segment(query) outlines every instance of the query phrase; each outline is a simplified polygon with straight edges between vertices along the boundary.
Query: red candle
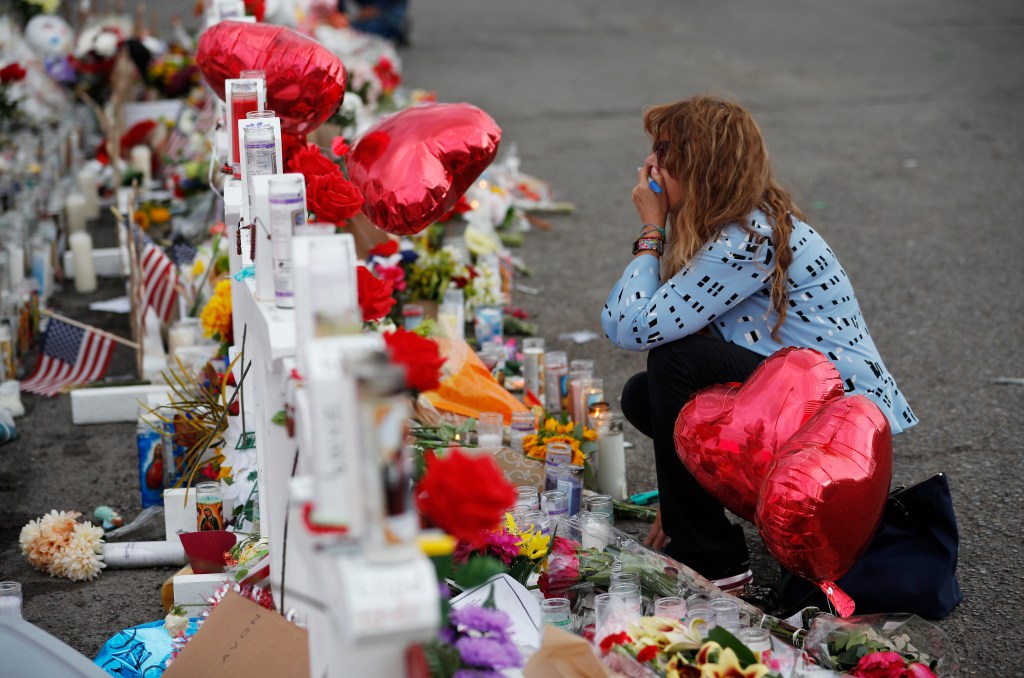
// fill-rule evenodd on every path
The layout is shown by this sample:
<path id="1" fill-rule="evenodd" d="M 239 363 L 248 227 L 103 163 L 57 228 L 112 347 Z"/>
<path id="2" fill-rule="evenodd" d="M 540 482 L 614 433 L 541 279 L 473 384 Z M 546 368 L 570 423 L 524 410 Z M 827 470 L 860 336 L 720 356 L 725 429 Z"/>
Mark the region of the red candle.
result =
<path id="1" fill-rule="evenodd" d="M 233 164 L 235 178 L 240 177 L 240 142 L 238 128 L 238 120 L 245 120 L 248 112 L 259 110 L 259 103 L 256 89 L 253 84 L 251 91 L 236 89 L 232 91 L 231 121 L 232 149 L 232 155 L 231 160 Z"/>

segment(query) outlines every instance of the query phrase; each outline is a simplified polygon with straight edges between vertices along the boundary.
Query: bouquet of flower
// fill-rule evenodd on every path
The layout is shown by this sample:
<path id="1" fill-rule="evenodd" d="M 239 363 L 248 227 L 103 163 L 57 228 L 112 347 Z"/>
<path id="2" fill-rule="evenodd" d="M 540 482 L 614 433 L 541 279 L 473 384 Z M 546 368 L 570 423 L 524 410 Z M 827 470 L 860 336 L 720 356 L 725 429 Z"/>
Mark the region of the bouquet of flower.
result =
<path id="1" fill-rule="evenodd" d="M 102 548 L 103 529 L 89 522 L 79 523 L 75 520 L 82 514 L 73 511 L 67 512 L 53 510 L 37 520 L 32 520 L 22 528 L 19 538 L 22 553 L 33 567 L 54 576 L 65 577 L 73 581 L 83 581 L 95 579 L 106 565 L 103 561 Z"/>
<path id="2" fill-rule="evenodd" d="M 546 460 L 546 447 L 549 443 L 560 442 L 568 444 L 573 450 L 572 465 L 585 465 L 590 456 L 597 448 L 597 437 L 596 432 L 581 423 L 571 423 L 564 413 L 560 419 L 548 417 L 540 428 L 537 434 L 527 436 L 523 439 L 524 451 L 528 457 L 542 461 Z"/>
<path id="3" fill-rule="evenodd" d="M 720 627 L 713 629 L 704 643 L 685 623 L 672 619 L 642 617 L 628 624 L 627 630 L 605 636 L 599 645 L 603 660 L 612 668 L 630 676 L 645 676 L 675 678 L 691 677 L 696 678 L 777 678 L 779 674 L 775 673 L 748 648 L 731 634 Z"/>
<path id="4" fill-rule="evenodd" d="M 648 598 L 680 595 L 678 571 L 656 559 L 626 550 L 612 543 L 584 548 L 578 540 L 556 536 L 551 547 L 550 554 L 542 565 L 542 571 L 538 583 L 546 597 L 562 597 L 571 591 L 590 585 L 605 588 L 609 586 L 612 575 L 618 572 L 634 572 L 640 576 L 641 593 Z"/>
<path id="5" fill-rule="evenodd" d="M 506 513 L 504 524 L 498 529 L 487 531 L 480 542 L 474 543 L 462 541 L 458 544 L 454 553 L 454 560 L 457 566 L 465 565 L 475 558 L 492 556 L 500 560 L 510 576 L 525 585 L 530 577 L 549 553 L 551 537 L 541 533 L 539 528 L 535 526 L 525 529 L 516 525 L 515 519 L 511 513 Z"/>
<path id="6" fill-rule="evenodd" d="M 524 659 L 510 637 L 510 620 L 506 613 L 486 605 L 482 606 L 467 606 L 452 611 L 447 624 L 440 630 L 439 639 L 425 644 L 422 649 L 427 667 L 432 678 L 444 678 L 478 676 L 500 676 L 503 669 L 521 667 Z"/>
<path id="7" fill-rule="evenodd" d="M 914 615 L 907 614 L 867 615 L 838 619 L 828 615 L 822 615 L 812 620 L 803 648 L 823 666 L 865 678 L 931 678 L 935 676 L 955 675 L 960 667 L 953 645 L 939 627 Z"/>

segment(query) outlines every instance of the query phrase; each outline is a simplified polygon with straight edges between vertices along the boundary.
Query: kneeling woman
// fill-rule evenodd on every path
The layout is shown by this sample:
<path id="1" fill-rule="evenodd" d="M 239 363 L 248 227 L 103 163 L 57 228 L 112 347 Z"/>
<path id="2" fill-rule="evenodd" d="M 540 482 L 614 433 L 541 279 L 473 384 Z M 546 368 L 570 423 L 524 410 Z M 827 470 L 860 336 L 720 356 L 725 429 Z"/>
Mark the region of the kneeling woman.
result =
<path id="1" fill-rule="evenodd" d="M 748 111 L 733 102 L 709 96 L 700 97 L 648 109 L 643 122 L 654 143 L 631 194 L 641 225 L 633 250 L 634 257 L 609 295 L 602 314 L 603 328 L 610 341 L 627 350 L 648 352 L 647 371 L 631 378 L 624 387 L 621 404 L 626 418 L 639 430 L 654 439 L 661 512 L 646 541 L 728 589 L 744 585 L 750 578 L 747 548 L 741 528 L 730 523 L 721 504 L 704 492 L 675 454 L 673 427 L 681 407 L 696 391 L 715 384 L 744 381 L 766 357 L 787 346 L 808 347 L 827 355 L 841 374 L 848 394 L 866 394 L 886 413 L 895 434 L 918 422 L 882 361 L 871 338 L 848 277 L 825 240 L 806 223 L 787 191 L 775 181 L 761 132 Z"/>

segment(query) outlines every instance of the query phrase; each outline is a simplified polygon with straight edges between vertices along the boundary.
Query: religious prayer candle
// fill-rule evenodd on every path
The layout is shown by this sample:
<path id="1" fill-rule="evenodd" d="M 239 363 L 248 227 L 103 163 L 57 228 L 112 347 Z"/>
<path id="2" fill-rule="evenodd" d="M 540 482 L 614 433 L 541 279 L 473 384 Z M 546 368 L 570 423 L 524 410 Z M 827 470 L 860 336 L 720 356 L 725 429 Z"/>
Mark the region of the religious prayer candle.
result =
<path id="1" fill-rule="evenodd" d="M 550 351 L 545 356 L 545 406 L 550 414 L 558 414 L 562 412 L 562 388 L 568 372 L 567 354 L 563 351 Z"/>
<path id="2" fill-rule="evenodd" d="M 75 291 L 81 294 L 87 294 L 96 291 L 98 285 L 94 267 L 92 237 L 87 233 L 82 231 L 72 233 L 69 238 L 73 264 Z"/>
<path id="3" fill-rule="evenodd" d="M 86 207 L 85 214 L 87 219 L 98 219 L 100 212 L 99 208 L 98 179 L 97 174 L 92 170 L 88 168 L 83 168 L 77 172 L 77 183 L 79 191 L 85 200 Z"/>
<path id="4" fill-rule="evenodd" d="M 269 189 L 269 208 L 272 243 L 273 274 L 276 306 L 283 308 L 295 308 L 294 287 L 294 274 L 292 256 L 292 241 L 295 229 L 306 224 L 305 182 L 302 174 L 293 173 L 275 176 L 268 181 Z"/>
<path id="5" fill-rule="evenodd" d="M 68 195 L 65 200 L 65 215 L 69 233 L 81 232 L 85 231 L 88 212 L 87 199 L 80 193 L 75 192 Z"/>
<path id="6" fill-rule="evenodd" d="M 236 178 L 240 177 L 240 150 L 241 146 L 238 131 L 238 121 L 246 119 L 249 112 L 259 110 L 258 85 L 255 80 L 234 81 L 231 85 L 231 97 L 230 126 L 232 142 L 230 161 Z"/>
<path id="7" fill-rule="evenodd" d="M 198 531 L 216 531 L 224 529 L 223 507 L 221 483 L 216 481 L 197 483 L 195 490 L 196 494 L 197 526 Z"/>

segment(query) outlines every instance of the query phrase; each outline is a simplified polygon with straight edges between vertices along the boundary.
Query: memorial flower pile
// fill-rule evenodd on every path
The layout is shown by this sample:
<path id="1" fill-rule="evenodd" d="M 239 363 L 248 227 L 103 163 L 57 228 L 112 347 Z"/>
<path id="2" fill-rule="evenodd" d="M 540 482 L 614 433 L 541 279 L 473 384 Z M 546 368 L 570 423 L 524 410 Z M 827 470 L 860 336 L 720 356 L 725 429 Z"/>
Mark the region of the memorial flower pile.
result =
<path id="1" fill-rule="evenodd" d="M 509 575 L 524 585 L 543 560 L 548 556 L 552 537 L 543 534 L 536 526 L 525 530 L 517 525 L 512 513 L 506 513 L 505 522 L 500 528 L 487 531 L 481 542 L 460 541 L 454 553 L 454 560 L 457 565 L 466 565 L 473 557 L 490 556 L 498 558 L 507 569 Z"/>
<path id="2" fill-rule="evenodd" d="M 548 444 L 556 442 L 566 443 L 573 449 L 572 465 L 584 465 L 586 461 L 597 448 L 597 433 L 582 423 L 569 422 L 564 414 L 560 420 L 553 417 L 547 418 L 536 434 L 526 436 L 523 441 L 525 456 L 542 461 L 546 460 L 546 448 Z"/>
<path id="3" fill-rule="evenodd" d="M 102 547 L 103 529 L 88 522 L 80 523 L 76 520 L 81 514 L 73 511 L 67 512 L 53 510 L 37 520 L 32 520 L 20 531 L 19 542 L 23 554 L 32 566 L 53 576 L 65 577 L 73 581 L 85 581 L 95 579 L 107 565 L 103 562 Z"/>

